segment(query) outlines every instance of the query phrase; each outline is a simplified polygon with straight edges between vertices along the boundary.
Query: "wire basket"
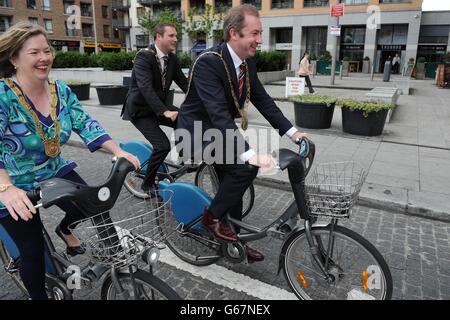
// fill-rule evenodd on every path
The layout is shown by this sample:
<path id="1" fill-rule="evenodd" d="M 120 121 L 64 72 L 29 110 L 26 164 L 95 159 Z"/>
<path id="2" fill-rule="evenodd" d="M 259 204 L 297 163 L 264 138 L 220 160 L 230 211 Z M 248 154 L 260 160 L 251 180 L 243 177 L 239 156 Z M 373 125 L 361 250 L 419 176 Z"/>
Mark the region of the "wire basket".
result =
<path id="1" fill-rule="evenodd" d="M 309 173 L 305 183 L 305 192 L 307 204 L 310 210 L 310 214 L 316 216 L 326 216 L 336 218 L 348 218 L 350 214 L 351 209 L 357 200 L 358 196 L 367 174 L 363 167 L 354 162 L 338 162 L 332 163 L 318 164 L 313 171 Z"/>
<path id="2" fill-rule="evenodd" d="M 82 220 L 77 223 L 69 227 L 71 231 L 83 244 L 86 250 L 85 254 L 94 262 L 108 266 L 123 267 L 132 264 L 137 264 L 138 259 L 144 250 L 150 247 L 158 246 L 169 235 L 161 231 L 167 229 L 162 226 L 168 222 L 168 216 L 172 214 L 170 204 L 171 199 L 173 192 L 169 190 L 156 191 L 154 196 L 144 200 L 132 196 L 128 196 L 124 199 L 117 201 L 113 209 Z"/>

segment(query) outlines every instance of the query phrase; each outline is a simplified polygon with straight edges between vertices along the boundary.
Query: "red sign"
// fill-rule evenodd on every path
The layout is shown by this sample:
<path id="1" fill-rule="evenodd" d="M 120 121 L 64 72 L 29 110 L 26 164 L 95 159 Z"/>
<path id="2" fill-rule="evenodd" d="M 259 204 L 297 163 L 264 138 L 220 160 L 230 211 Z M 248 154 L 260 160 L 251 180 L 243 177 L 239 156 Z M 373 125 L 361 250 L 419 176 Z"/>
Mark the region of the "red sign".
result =
<path id="1" fill-rule="evenodd" d="M 335 17 L 339 17 L 344 16 L 344 4 L 336 4 L 331 6 L 331 16 Z"/>

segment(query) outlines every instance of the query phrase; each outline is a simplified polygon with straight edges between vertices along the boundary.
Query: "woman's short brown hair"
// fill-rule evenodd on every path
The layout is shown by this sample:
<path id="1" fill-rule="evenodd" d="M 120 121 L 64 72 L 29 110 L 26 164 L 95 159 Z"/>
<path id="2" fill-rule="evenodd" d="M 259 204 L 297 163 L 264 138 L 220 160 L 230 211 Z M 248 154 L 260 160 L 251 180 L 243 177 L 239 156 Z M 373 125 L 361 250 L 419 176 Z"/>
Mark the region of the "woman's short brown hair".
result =
<path id="1" fill-rule="evenodd" d="M 259 18 L 259 13 L 255 6 L 248 4 L 245 4 L 232 8 L 224 19 L 223 28 L 223 38 L 226 43 L 230 39 L 229 31 L 233 28 L 242 36 L 241 32 L 245 25 L 245 15 L 251 15 Z"/>
<path id="2" fill-rule="evenodd" d="M 7 77 L 11 76 L 14 72 L 14 67 L 9 60 L 14 57 L 18 54 L 26 40 L 34 36 L 38 35 L 42 35 L 46 38 L 48 43 L 48 37 L 46 32 L 41 26 L 37 25 L 33 25 L 28 22 L 18 22 L 0 36 L 0 72 L 2 77 Z"/>

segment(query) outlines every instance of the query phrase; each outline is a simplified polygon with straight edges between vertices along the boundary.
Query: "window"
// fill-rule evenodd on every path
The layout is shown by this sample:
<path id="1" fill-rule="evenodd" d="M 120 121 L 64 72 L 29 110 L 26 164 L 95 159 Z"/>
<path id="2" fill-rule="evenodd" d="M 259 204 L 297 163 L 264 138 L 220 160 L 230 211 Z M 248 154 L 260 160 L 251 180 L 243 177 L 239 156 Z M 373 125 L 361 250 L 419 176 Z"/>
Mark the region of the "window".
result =
<path id="1" fill-rule="evenodd" d="M 110 26 L 108 25 L 103 25 L 103 32 L 104 38 L 110 38 Z"/>
<path id="2" fill-rule="evenodd" d="M 12 5 L 11 0 L 0 0 L 0 7 L 12 7 Z"/>
<path id="3" fill-rule="evenodd" d="M 345 44 L 364 44 L 365 42 L 365 38 L 366 28 L 364 27 L 344 27 L 342 33 L 341 42 Z"/>
<path id="4" fill-rule="evenodd" d="M 138 22 L 143 16 L 144 18 L 145 14 L 146 11 L 144 7 L 137 7 L 136 10 Z"/>
<path id="5" fill-rule="evenodd" d="M 378 29 L 378 44 L 382 45 L 385 44 L 407 44 L 408 25 L 382 25 L 380 29 L 379 31 Z"/>
<path id="6" fill-rule="evenodd" d="M 232 8 L 232 0 L 216 0 L 215 3 L 215 11 L 217 12 L 221 12 L 225 13 L 230 9 Z"/>
<path id="7" fill-rule="evenodd" d="M 38 18 L 34 17 L 29 17 L 28 19 L 30 23 L 34 26 L 37 26 L 38 24 Z"/>
<path id="8" fill-rule="evenodd" d="M 271 8 L 274 9 L 278 9 L 293 8 L 294 1 L 292 0 L 272 0 L 272 4 Z"/>
<path id="9" fill-rule="evenodd" d="M 119 30 L 117 28 L 113 28 L 113 37 L 116 39 L 120 38 L 119 37 Z"/>
<path id="10" fill-rule="evenodd" d="M 421 26 L 419 37 L 419 43 L 436 44 L 447 44 L 448 42 L 449 30 L 450 26 L 448 25 L 428 25 L 424 26 Z"/>
<path id="11" fill-rule="evenodd" d="M 144 48 L 148 46 L 149 44 L 149 36 L 147 35 L 136 35 L 136 46 L 139 48 Z"/>
<path id="12" fill-rule="evenodd" d="M 53 33 L 53 24 L 51 19 L 44 19 L 44 26 L 45 30 L 49 33 Z"/>
<path id="13" fill-rule="evenodd" d="M 64 11 L 65 14 L 73 14 L 74 12 L 74 11 L 69 9 L 69 7 L 74 5 L 74 1 L 72 0 L 73 1 L 68 0 L 64 0 L 66 1 L 63 1 Z"/>
<path id="14" fill-rule="evenodd" d="M 8 16 L 0 16 L 0 32 L 4 32 L 10 28 L 11 24 L 12 17 Z"/>
<path id="15" fill-rule="evenodd" d="M 51 5 L 50 0 L 42 0 L 42 10 L 46 11 L 50 11 L 51 9 Z"/>
<path id="16" fill-rule="evenodd" d="M 327 35 L 328 27 L 327 26 L 323 27 L 310 27 L 304 28 L 304 33 L 306 36 L 306 49 L 310 54 L 314 53 L 317 56 L 321 54 L 326 51 L 327 39 Z"/>
<path id="17" fill-rule="evenodd" d="M 74 25 L 71 24 L 66 21 L 65 22 L 65 32 L 66 36 L 71 37 L 76 37 L 77 35 L 77 31 Z"/>
<path id="18" fill-rule="evenodd" d="M 327 0 L 304 0 L 304 7 L 320 7 L 329 6 L 329 1 Z"/>
<path id="19" fill-rule="evenodd" d="M 249 4 L 253 5 L 259 10 L 261 10 L 261 1 L 263 0 L 242 0 L 242 4 Z"/>
<path id="20" fill-rule="evenodd" d="M 85 37 L 93 37 L 94 35 L 93 30 L 93 26 L 94 25 L 90 24 L 83 23 L 82 26 L 82 36 Z"/>
<path id="21" fill-rule="evenodd" d="M 80 3 L 81 15 L 81 16 L 90 17 L 92 16 L 91 5 L 90 3 Z"/>
<path id="22" fill-rule="evenodd" d="M 348 5 L 357 5 L 368 4 L 368 0 L 341 0 L 338 2 Z"/>
<path id="23" fill-rule="evenodd" d="M 275 31 L 275 39 L 276 43 L 292 43 L 292 28 L 276 28 Z"/>
<path id="24" fill-rule="evenodd" d="M 27 0 L 27 8 L 30 9 L 36 9 L 36 1 L 34 0 Z"/>
<path id="25" fill-rule="evenodd" d="M 102 4 L 102 17 L 104 18 L 108 18 L 108 6 L 103 6 Z"/>
<path id="26" fill-rule="evenodd" d="M 378 2 L 383 3 L 409 3 L 412 1 L 410 0 L 381 0 Z"/>
<path id="27" fill-rule="evenodd" d="M 194 8 L 195 7 L 197 11 L 195 12 L 199 15 L 200 15 L 204 14 L 205 10 L 205 0 L 190 0 L 190 8 Z"/>

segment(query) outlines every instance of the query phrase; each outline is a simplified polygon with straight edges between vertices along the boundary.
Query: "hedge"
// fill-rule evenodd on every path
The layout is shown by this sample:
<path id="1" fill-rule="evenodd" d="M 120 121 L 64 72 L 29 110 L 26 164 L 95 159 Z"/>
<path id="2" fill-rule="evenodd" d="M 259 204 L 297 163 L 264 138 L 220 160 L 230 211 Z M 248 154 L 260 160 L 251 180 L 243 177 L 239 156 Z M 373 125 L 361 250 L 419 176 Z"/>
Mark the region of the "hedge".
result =
<path id="1" fill-rule="evenodd" d="M 286 70 L 287 56 L 286 52 L 274 51 L 257 51 L 255 57 L 256 64 L 258 72 L 275 71 Z"/>
<path id="2" fill-rule="evenodd" d="M 82 54 L 78 52 L 70 51 L 66 52 L 58 51 L 56 53 L 53 65 L 54 68 L 72 68 L 95 67 L 101 67 L 107 70 L 131 70 L 133 66 L 133 60 L 136 54 L 136 51 L 128 52 L 104 52 L 96 54 Z"/>

